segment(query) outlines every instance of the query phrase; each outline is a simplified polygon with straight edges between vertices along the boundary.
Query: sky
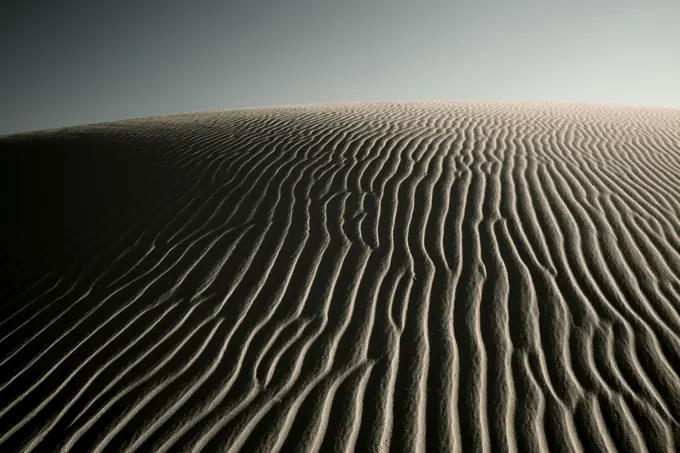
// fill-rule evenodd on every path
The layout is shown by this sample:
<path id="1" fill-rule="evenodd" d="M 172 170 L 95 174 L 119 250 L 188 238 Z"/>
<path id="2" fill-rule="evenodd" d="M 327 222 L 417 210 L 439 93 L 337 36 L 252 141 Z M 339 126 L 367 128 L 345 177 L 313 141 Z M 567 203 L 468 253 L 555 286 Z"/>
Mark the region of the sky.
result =
<path id="1" fill-rule="evenodd" d="M 680 6 L 679 0 L 296 0 L 60 0 L 3 1 L 0 10 L 0 135 L 137 117 L 207 110 L 311 103 L 419 100 L 487 100 L 576 102 L 672 107 L 680 108 Z"/>

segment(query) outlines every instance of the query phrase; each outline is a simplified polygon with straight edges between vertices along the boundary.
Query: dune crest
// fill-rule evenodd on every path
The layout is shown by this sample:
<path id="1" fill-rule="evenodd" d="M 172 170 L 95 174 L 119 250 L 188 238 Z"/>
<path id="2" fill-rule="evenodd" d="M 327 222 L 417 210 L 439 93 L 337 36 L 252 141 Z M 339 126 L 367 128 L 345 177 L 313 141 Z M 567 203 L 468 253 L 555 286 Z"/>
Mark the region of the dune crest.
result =
<path id="1" fill-rule="evenodd" d="M 288 452 L 500 452 L 671 451 L 680 444 L 680 110 L 576 104 L 430 101 L 338 104 L 230 110 L 137 119 L 0 137 L 0 193 L 12 220 L 2 224 L 0 315 L 0 451 L 45 452 Z"/>

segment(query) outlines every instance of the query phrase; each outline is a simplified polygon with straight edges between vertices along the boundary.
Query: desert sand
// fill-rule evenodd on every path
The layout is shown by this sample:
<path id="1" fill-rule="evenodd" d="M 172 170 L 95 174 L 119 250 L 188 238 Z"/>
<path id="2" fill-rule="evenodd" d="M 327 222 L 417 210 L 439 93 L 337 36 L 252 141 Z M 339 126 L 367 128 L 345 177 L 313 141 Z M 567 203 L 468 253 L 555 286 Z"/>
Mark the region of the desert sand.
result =
<path id="1" fill-rule="evenodd" d="M 336 104 L 227 110 L 142 118 L 0 137 L 0 178 L 3 213 L 0 255 L 0 451 L 5 452 L 507 452 L 673 452 L 680 443 L 680 110 L 584 104 L 428 101 Z"/>

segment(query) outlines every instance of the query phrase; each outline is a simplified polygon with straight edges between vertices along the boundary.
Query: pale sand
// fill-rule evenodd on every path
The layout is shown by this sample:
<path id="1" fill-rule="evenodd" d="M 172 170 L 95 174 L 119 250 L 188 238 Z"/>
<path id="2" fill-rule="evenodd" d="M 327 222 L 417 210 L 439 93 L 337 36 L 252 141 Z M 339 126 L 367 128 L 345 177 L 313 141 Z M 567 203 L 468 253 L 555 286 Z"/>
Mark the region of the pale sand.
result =
<path id="1" fill-rule="evenodd" d="M 0 137 L 0 180 L 4 214 L 0 258 L 3 280 L 0 296 L 0 452 L 192 452 L 196 451 L 293 452 L 524 452 L 673 451 L 680 441 L 680 110 L 610 106 L 484 102 L 394 102 L 242 109 L 148 118 Z"/>

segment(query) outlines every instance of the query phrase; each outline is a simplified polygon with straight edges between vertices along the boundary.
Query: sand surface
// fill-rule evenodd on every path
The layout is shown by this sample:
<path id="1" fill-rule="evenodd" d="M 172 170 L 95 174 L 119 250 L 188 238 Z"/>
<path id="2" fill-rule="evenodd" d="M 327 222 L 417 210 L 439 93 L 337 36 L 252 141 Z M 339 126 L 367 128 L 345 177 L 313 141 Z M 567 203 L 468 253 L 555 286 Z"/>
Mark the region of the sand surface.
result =
<path id="1" fill-rule="evenodd" d="M 209 112 L 139 119 L 0 137 L 0 194 L 5 216 L 0 232 L 0 452 L 8 452 L 474 452 L 672 452 L 680 443 L 680 110 L 610 106 L 484 102 L 398 102 L 279 107 Z"/>

